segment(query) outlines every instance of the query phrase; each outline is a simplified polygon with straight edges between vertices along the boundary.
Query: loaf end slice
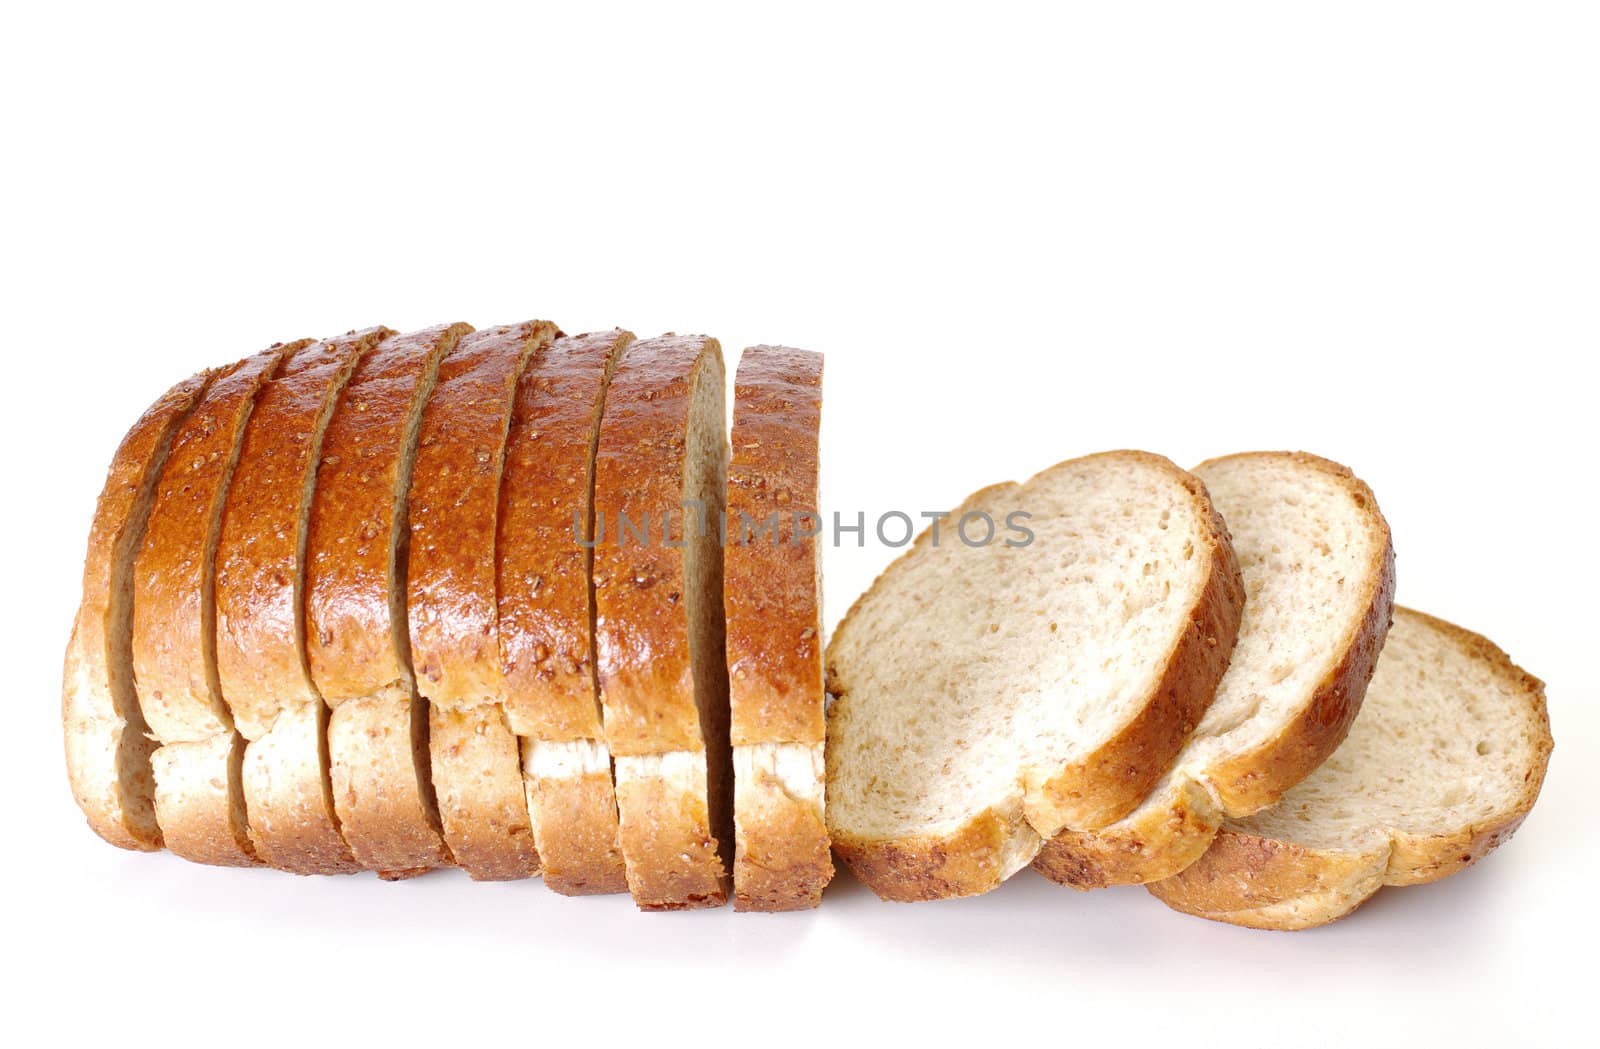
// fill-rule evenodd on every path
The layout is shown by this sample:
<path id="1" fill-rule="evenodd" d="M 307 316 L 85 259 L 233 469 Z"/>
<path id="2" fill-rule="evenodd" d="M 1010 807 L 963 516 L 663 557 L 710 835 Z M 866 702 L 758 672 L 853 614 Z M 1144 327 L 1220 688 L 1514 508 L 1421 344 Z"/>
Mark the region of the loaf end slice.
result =
<path id="1" fill-rule="evenodd" d="M 1399 607 L 1363 705 L 1344 743 L 1318 770 L 1284 795 L 1279 804 L 1242 819 L 1228 820 L 1204 857 L 1178 875 L 1147 886 L 1151 892 L 1174 909 L 1218 921 L 1262 929 L 1296 930 L 1322 925 L 1350 914 L 1383 886 L 1429 883 L 1468 867 L 1511 836 L 1535 804 L 1553 748 L 1542 684 L 1485 638 L 1429 616 Z"/>
<path id="2" fill-rule="evenodd" d="M 1057 464 L 1022 484 L 1001 484 L 978 492 L 919 538 L 857 601 L 828 646 L 827 818 L 836 851 L 867 885 L 887 900 L 922 900 L 987 892 L 1035 857 L 1042 840 L 1066 828 L 1097 829 L 1131 812 L 1159 780 L 1209 705 L 1232 650 L 1245 597 L 1227 531 L 1200 481 L 1159 456 L 1123 450 Z"/>
<path id="3" fill-rule="evenodd" d="M 756 346 L 745 349 L 736 374 L 724 548 L 724 584 L 735 790 L 734 813 L 736 841 L 733 876 L 736 910 L 779 911 L 816 907 L 833 871 L 824 811 L 824 709 L 819 476 L 819 442 L 823 356 L 782 346 Z"/>
<path id="4" fill-rule="evenodd" d="M 1077 888 L 1146 883 L 1174 875 L 1202 856 L 1226 816 L 1244 816 L 1270 804 L 1312 771 L 1340 744 L 1356 715 L 1391 621 L 1394 587 L 1394 555 L 1389 529 L 1369 488 L 1343 466 L 1305 453 L 1257 452 L 1216 459 L 1195 468 L 1229 526 L 1248 595 L 1238 640 L 1212 705 L 1163 781 L 1133 813 L 1098 831 L 1064 831 L 1046 844 L 1033 866 L 1049 878 Z"/>
<path id="5" fill-rule="evenodd" d="M 151 406 L 125 435 L 114 456 L 96 506 L 85 557 L 81 601 L 66 654 L 63 677 L 62 709 L 66 762 L 74 797 L 95 833 L 114 846 L 152 852 L 163 845 L 155 810 L 151 753 L 155 746 L 140 710 L 132 671 L 131 638 L 134 557 L 142 544 L 151 506 L 175 433 L 204 394 L 215 374 L 207 371 L 178 383 Z"/>

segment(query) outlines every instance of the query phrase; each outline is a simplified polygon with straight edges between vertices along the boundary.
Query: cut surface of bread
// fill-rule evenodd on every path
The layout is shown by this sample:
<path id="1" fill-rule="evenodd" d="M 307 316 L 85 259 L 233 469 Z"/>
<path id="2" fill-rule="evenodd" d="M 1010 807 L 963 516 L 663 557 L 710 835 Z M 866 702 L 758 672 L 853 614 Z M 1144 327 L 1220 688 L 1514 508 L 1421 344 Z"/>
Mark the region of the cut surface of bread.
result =
<path id="1" fill-rule="evenodd" d="M 154 851 L 163 845 L 153 803 L 154 789 L 151 755 L 154 746 L 138 704 L 132 669 L 131 636 L 134 558 L 142 544 L 150 510 L 176 432 L 205 393 L 215 373 L 207 371 L 180 382 L 154 403 L 125 435 L 114 456 L 96 506 L 85 557 L 81 600 L 66 654 L 63 677 L 62 710 L 67 767 L 74 797 L 93 830 L 105 841 L 126 849 Z"/>
<path id="2" fill-rule="evenodd" d="M 412 686 L 406 607 L 407 498 L 422 410 L 443 359 L 472 328 L 459 323 L 390 338 L 365 357 L 343 391 L 325 433 L 307 531 L 304 590 L 307 656 L 315 686 L 332 710 L 327 727 L 331 787 L 342 834 L 359 864 L 390 878 L 413 875 L 449 863 L 427 769 L 427 711 Z"/>
<path id="3" fill-rule="evenodd" d="M 1132 811 L 1162 776 L 1211 701 L 1232 649 L 1245 597 L 1226 529 L 1199 481 L 1160 456 L 1123 450 L 1060 463 L 1024 482 L 996 485 L 974 494 L 944 520 L 937 536 L 931 525 L 852 607 L 828 647 L 827 819 L 836 850 L 862 881 L 887 900 L 918 900 L 985 893 L 1033 859 L 1042 841 L 1064 829 L 1099 829 Z"/>
<path id="4" fill-rule="evenodd" d="M 1383 886 L 1432 882 L 1466 868 L 1512 835 L 1538 798 L 1552 747 L 1542 683 L 1518 667 L 1488 639 L 1421 613 L 1399 607 L 1363 705 L 1345 741 L 1317 771 L 1286 793 L 1277 805 L 1240 820 L 1229 820 L 1203 858 L 1176 876 L 1150 885 L 1150 891 L 1174 909 L 1223 922 L 1265 929 L 1301 929 L 1325 924 L 1351 913 Z"/>
<path id="5" fill-rule="evenodd" d="M 301 874 L 351 873 L 360 870 L 341 835 L 329 785 L 323 702 L 311 679 L 305 655 L 302 593 L 306 528 L 323 436 L 341 390 L 364 353 L 393 332 L 374 328 L 314 343 L 294 353 L 262 391 L 246 431 L 225 503 L 215 563 L 217 669 L 223 698 L 240 733 L 246 738 L 242 788 L 256 855 L 271 866 Z"/>
<path id="6" fill-rule="evenodd" d="M 606 739 L 614 759 L 616 792 L 627 881 L 635 902 L 647 911 L 719 906 L 726 901 L 732 850 L 732 770 L 718 521 L 725 505 L 728 454 L 724 409 L 724 370 L 717 340 L 696 336 L 666 336 L 629 345 L 616 367 L 603 414 L 595 467 L 594 581 L 597 659 Z"/>
<path id="7" fill-rule="evenodd" d="M 144 542 L 134 565 L 134 599 L 131 647 L 139 705 L 150 730 L 162 745 L 152 755 L 155 812 L 167 847 L 184 858 L 217 865 L 250 866 L 260 863 L 248 833 L 246 809 L 238 774 L 243 750 L 221 695 L 215 652 L 215 557 L 226 496 L 247 427 L 261 389 L 292 354 L 310 344 L 307 340 L 275 347 L 239 362 L 218 377 L 176 435 L 150 512 Z"/>
<path id="8" fill-rule="evenodd" d="M 733 876 L 736 910 L 779 911 L 816 907 L 833 872 L 829 839 L 824 817 L 824 705 L 819 492 L 819 441 L 823 356 L 776 345 L 746 348 L 736 372 L 724 550 L 724 581 L 734 782 L 735 854 Z"/>
<path id="9" fill-rule="evenodd" d="M 540 871 L 521 773 L 519 747 L 502 708 L 506 690 L 497 635 L 496 529 L 506 440 L 518 378 L 532 355 L 546 347 L 560 333 L 546 321 L 485 329 L 466 336 L 443 364 L 421 420 L 409 505 L 407 608 L 412 656 L 418 688 L 429 703 L 431 770 L 444 836 L 457 863 L 476 880 L 507 880 L 534 876 Z"/>
<path id="10" fill-rule="evenodd" d="M 612 331 L 559 338 L 524 373 L 518 385 L 506 449 L 496 536 L 498 636 L 505 682 L 505 713 L 521 744 L 528 808 L 545 886 L 568 896 L 627 891 L 608 746 L 605 742 L 594 659 L 592 569 L 594 460 L 605 395 L 618 356 L 633 337 L 630 332 Z"/>
<path id="11" fill-rule="evenodd" d="M 1195 470 L 1228 525 L 1248 596 L 1231 662 L 1212 703 L 1169 772 L 1135 811 L 1097 831 L 1066 831 L 1047 842 L 1033 866 L 1053 880 L 1079 888 L 1145 883 L 1174 875 L 1202 856 L 1226 816 L 1245 816 L 1271 804 L 1312 771 L 1340 744 L 1357 713 L 1390 622 L 1394 589 L 1394 558 L 1389 529 L 1369 488 L 1343 466 L 1303 453 L 1243 453 L 1205 463 Z"/>

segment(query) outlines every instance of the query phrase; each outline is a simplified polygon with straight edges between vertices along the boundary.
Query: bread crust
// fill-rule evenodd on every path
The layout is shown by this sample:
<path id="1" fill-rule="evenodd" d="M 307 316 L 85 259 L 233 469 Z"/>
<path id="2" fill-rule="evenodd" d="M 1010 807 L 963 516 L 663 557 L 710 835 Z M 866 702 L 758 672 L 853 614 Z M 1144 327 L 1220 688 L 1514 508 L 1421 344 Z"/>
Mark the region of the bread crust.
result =
<path id="1" fill-rule="evenodd" d="M 687 556 L 688 512 L 681 506 L 689 455 L 692 396 L 697 384 L 715 380 L 719 406 L 722 376 L 720 345 L 702 336 L 666 336 L 632 344 L 616 367 L 603 416 L 595 468 L 596 544 L 593 573 L 596 614 L 596 654 L 607 743 L 615 760 L 620 832 L 630 890 L 641 909 L 660 910 L 722 905 L 726 899 L 732 845 L 731 822 L 731 753 L 727 744 L 726 667 L 720 638 L 701 673 L 722 679 L 718 709 L 701 710 L 691 652 Z M 649 539 L 643 543 L 621 531 L 624 515 L 637 525 L 649 521 Z M 676 521 L 671 544 L 662 536 L 664 514 Z M 726 457 L 726 438 L 719 416 L 716 436 Z M 671 779 L 661 770 L 670 764 L 682 774 Z M 699 760 L 698 784 L 686 766 Z M 601 539 L 600 521 L 611 531 Z"/>
<path id="2" fill-rule="evenodd" d="M 153 851 L 162 848 L 162 836 L 154 809 L 154 781 L 150 763 L 153 744 L 138 704 L 131 663 L 131 597 L 133 561 L 143 541 L 151 502 L 178 429 L 205 393 L 217 372 L 205 371 L 175 385 L 158 399 L 127 432 L 113 457 L 91 524 L 82 578 L 82 596 L 64 661 L 62 703 L 65 755 L 73 796 L 93 831 L 108 843 L 130 850 Z"/>
<path id="3" fill-rule="evenodd" d="M 298 874 L 349 874 L 361 870 L 343 836 L 332 800 L 326 735 L 328 710 L 320 701 L 281 712 L 269 733 L 245 745 L 240 777 L 249 822 L 248 831 L 257 856 L 272 867 Z"/>
<path id="4" fill-rule="evenodd" d="M 532 321 L 468 334 L 441 366 L 437 384 L 423 412 L 410 497 L 407 611 L 413 663 L 419 689 L 429 702 L 431 777 L 438 796 L 443 835 L 457 863 L 478 881 L 532 877 L 539 869 L 519 766 L 518 746 L 499 706 L 507 691 L 497 637 L 497 520 L 504 456 L 517 380 L 533 354 L 547 347 L 560 332 L 547 321 Z"/>
<path id="5" fill-rule="evenodd" d="M 278 345 L 238 363 L 219 375 L 179 430 L 164 468 L 142 547 L 135 562 L 132 651 L 140 708 L 150 729 L 162 743 L 203 740 L 234 728 L 222 700 L 215 665 L 214 559 L 222 509 L 240 445 L 261 386 L 271 378 L 285 357 L 310 343 L 303 341 Z"/>
<path id="6" fill-rule="evenodd" d="M 823 356 L 789 347 L 761 345 L 745 349 L 737 369 L 723 550 L 731 742 L 735 749 L 735 853 L 733 871 L 736 910 L 794 910 L 817 906 L 833 871 L 822 804 L 793 796 L 772 770 L 758 771 L 754 749 L 765 743 L 815 745 L 819 758 L 825 735 L 822 653 L 820 546 L 808 531 L 820 531 L 819 450 Z M 756 536 L 769 520 L 777 522 L 763 539 Z M 816 776 L 821 794 L 822 762 L 818 759 Z M 737 748 L 753 751 L 741 762 Z M 738 777 L 754 774 L 751 784 Z"/>
<path id="7" fill-rule="evenodd" d="M 883 899 L 913 901 L 984 893 L 1033 860 L 1041 844 L 1040 829 L 1056 834 L 1065 826 L 1095 830 L 1130 813 L 1160 779 L 1209 705 L 1228 662 L 1242 615 L 1245 592 L 1230 537 L 1202 482 L 1160 455 L 1121 449 L 1057 463 L 1040 474 L 1073 464 L 1112 458 L 1153 467 L 1171 477 L 1194 501 L 1206 535 L 1197 552 L 1206 558 L 1206 576 L 1188 616 L 1188 625 L 1169 650 L 1163 673 L 1145 705 L 1119 732 L 1091 753 L 1061 769 L 1021 769 L 1014 807 L 990 807 L 947 833 L 878 839 L 853 835 L 828 817 L 835 850 L 859 878 Z M 834 697 L 828 718 L 831 733 L 851 697 L 833 665 L 831 653 L 827 660 L 828 692 Z M 1008 482 L 979 490 L 951 514 L 957 516 L 1018 485 Z M 880 576 L 881 580 L 928 541 L 926 532 Z M 871 589 L 856 600 L 834 637 L 841 636 Z M 833 740 L 829 738 L 830 783 L 834 759 Z"/>
<path id="8" fill-rule="evenodd" d="M 387 878 L 403 877 L 451 863 L 442 836 L 431 783 L 425 778 L 428 711 L 414 699 L 405 618 L 394 610 L 404 599 L 404 554 L 412 458 L 423 408 L 443 360 L 472 328 L 454 323 L 390 338 L 364 357 L 346 386 L 325 432 L 307 531 L 304 590 L 307 658 L 316 687 L 333 711 L 327 724 L 330 788 L 341 831 L 357 862 Z"/>
<path id="9" fill-rule="evenodd" d="M 517 388 L 505 456 L 496 539 L 498 635 L 508 721 L 529 756 L 534 741 L 558 743 L 588 741 L 605 748 L 594 647 L 593 542 L 594 466 L 605 396 L 618 358 L 635 336 L 624 330 L 558 338 L 524 374 Z M 583 895 L 627 891 L 615 796 L 607 756 L 604 769 L 566 776 L 536 775 L 532 760 L 525 760 L 526 796 L 545 886 L 565 895 Z"/>
<path id="10" fill-rule="evenodd" d="M 1160 808 L 1139 815 L 1134 825 L 1115 824 L 1098 831 L 1064 831 L 1047 842 L 1033 864 L 1036 870 L 1058 883 L 1081 889 L 1151 882 L 1170 877 L 1200 859 L 1221 827 L 1224 816 L 1244 817 L 1276 802 L 1284 793 L 1319 767 L 1347 736 L 1369 684 L 1392 619 L 1395 584 L 1395 561 L 1390 530 L 1370 489 L 1345 466 L 1303 452 L 1255 452 L 1209 460 L 1196 468 L 1197 473 L 1217 463 L 1244 458 L 1284 460 L 1325 473 L 1346 488 L 1361 507 L 1370 509 L 1371 524 L 1383 537 L 1369 567 L 1365 611 L 1337 645 L 1343 656 L 1315 687 L 1310 702 L 1270 740 L 1198 773 L 1205 787 L 1184 776 L 1172 785 Z"/>
<path id="11" fill-rule="evenodd" d="M 1385 885 L 1412 885 L 1435 881 L 1467 868 L 1511 837 L 1536 802 L 1553 748 L 1542 682 L 1511 662 L 1509 656 L 1486 638 L 1431 616 L 1395 605 L 1395 618 L 1407 618 L 1453 639 L 1473 657 L 1486 663 L 1526 700 L 1538 741 L 1520 793 L 1499 813 L 1440 834 L 1416 834 L 1395 828 L 1375 827 L 1372 847 L 1361 849 L 1313 848 L 1224 826 L 1203 858 L 1179 874 L 1146 887 L 1171 908 L 1213 920 L 1262 929 L 1295 930 L 1326 924 L 1350 914 Z"/>
<path id="12" fill-rule="evenodd" d="M 155 784 L 154 805 L 168 850 L 191 862 L 220 866 L 251 867 L 260 865 L 249 832 L 241 773 L 245 744 L 243 737 L 230 730 L 199 741 L 183 741 L 162 745 L 151 754 Z"/>

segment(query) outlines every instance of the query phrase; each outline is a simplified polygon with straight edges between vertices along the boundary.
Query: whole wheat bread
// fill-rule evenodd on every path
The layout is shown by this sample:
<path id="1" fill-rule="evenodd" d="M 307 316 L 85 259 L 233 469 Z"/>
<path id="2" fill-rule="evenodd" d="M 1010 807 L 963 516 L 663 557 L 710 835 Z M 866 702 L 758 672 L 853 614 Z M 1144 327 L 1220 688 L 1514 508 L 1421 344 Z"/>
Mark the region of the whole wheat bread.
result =
<path id="1" fill-rule="evenodd" d="M 290 355 L 309 344 L 308 340 L 273 348 L 239 362 L 218 377 L 175 436 L 149 516 L 144 541 L 134 565 L 131 649 L 136 689 L 143 718 L 161 746 L 151 754 L 155 811 L 165 845 L 178 855 L 197 862 L 249 867 L 259 863 L 251 839 L 239 771 L 244 749 L 221 695 L 215 656 L 214 563 L 225 499 L 246 429 L 260 391 Z"/>
<path id="2" fill-rule="evenodd" d="M 816 907 L 833 872 L 824 808 L 824 711 L 820 533 L 819 444 L 823 359 L 820 354 L 779 346 L 757 346 L 745 349 L 736 374 L 724 550 L 724 582 L 735 793 L 734 812 L 736 842 L 733 875 L 736 910 L 782 911 Z"/>
<path id="3" fill-rule="evenodd" d="M 1412 885 L 1438 880 L 1468 867 L 1511 836 L 1538 798 L 1552 747 L 1542 683 L 1513 664 L 1507 655 L 1485 638 L 1429 616 L 1399 607 L 1363 704 L 1346 740 L 1318 770 L 1285 794 L 1277 805 L 1240 820 L 1228 820 L 1204 857 L 1175 877 L 1150 884 L 1150 891 L 1173 908 L 1214 920 L 1263 929 L 1302 929 L 1331 922 L 1354 911 L 1383 885 Z"/>
<path id="4" fill-rule="evenodd" d="M 595 468 L 596 544 L 594 564 L 597 657 L 607 743 L 614 757 L 616 794 L 628 886 L 638 906 L 652 910 L 717 906 L 726 902 L 732 847 L 732 775 L 718 522 L 725 503 L 728 452 L 724 410 L 725 380 L 719 344 L 709 337 L 669 336 L 630 344 L 616 367 L 603 414 Z"/>
<path id="5" fill-rule="evenodd" d="M 134 558 L 142 545 L 151 506 L 176 433 L 208 388 L 216 373 L 207 371 L 180 382 L 154 403 L 127 432 L 114 456 L 96 506 L 85 557 L 81 599 L 64 662 L 62 709 L 67 768 L 74 797 L 93 830 L 107 842 L 129 850 L 152 851 L 161 848 L 162 837 L 155 813 L 151 753 L 155 745 L 140 710 L 134 683 L 131 650 Z"/>
<path id="6" fill-rule="evenodd" d="M 540 871 L 521 772 L 519 746 L 503 711 L 506 688 L 497 636 L 496 559 L 497 516 L 507 434 L 518 378 L 531 357 L 560 334 L 546 321 L 491 328 L 465 336 L 444 363 L 423 414 L 409 500 L 407 612 L 417 687 L 429 704 L 430 765 L 444 837 L 458 865 L 479 881 L 532 877 Z"/>
<path id="7" fill-rule="evenodd" d="M 263 388 L 246 431 L 225 503 L 215 562 L 217 668 L 222 695 L 238 729 L 247 741 L 240 774 L 255 855 L 271 866 L 301 874 L 351 873 L 360 869 L 342 837 L 332 801 L 326 762 L 326 708 L 311 679 L 305 656 L 303 610 L 304 553 L 307 524 L 324 434 L 340 393 L 364 353 L 392 333 L 383 327 L 318 342 L 297 351 Z"/>
<path id="8" fill-rule="evenodd" d="M 630 332 L 614 331 L 559 338 L 544 352 L 519 382 L 506 449 L 496 536 L 498 637 L 506 686 L 504 713 L 520 740 L 529 813 L 545 886 L 568 895 L 624 892 L 627 888 L 608 744 L 605 740 L 594 657 L 592 572 L 594 512 L 594 461 L 606 392 L 619 355 L 634 338 Z"/>
<path id="9" fill-rule="evenodd" d="M 1066 828 L 1096 830 L 1131 812 L 1162 776 L 1208 705 L 1228 662 L 1243 607 L 1243 589 L 1228 535 L 1201 482 L 1160 456 L 1124 450 L 1063 462 L 1028 480 L 985 488 L 924 532 L 851 608 L 828 647 L 827 817 L 836 850 L 862 881 L 887 900 L 921 900 L 986 892 L 1033 860 L 1043 840 Z"/>
<path id="10" fill-rule="evenodd" d="M 1047 842 L 1033 866 L 1053 880 L 1079 888 L 1145 883 L 1174 875 L 1202 856 L 1226 816 L 1241 817 L 1266 807 L 1311 772 L 1341 743 L 1358 710 L 1390 622 L 1394 588 L 1394 557 L 1389 530 L 1370 489 L 1345 467 L 1305 453 L 1244 453 L 1204 463 L 1195 469 L 1229 527 L 1247 594 L 1238 640 L 1214 701 L 1166 776 L 1135 811 L 1099 831 L 1066 831 Z"/>
<path id="11" fill-rule="evenodd" d="M 420 419 L 442 360 L 472 328 L 458 323 L 391 338 L 366 357 L 344 390 L 325 434 L 307 533 L 304 586 L 307 657 L 317 689 L 332 709 L 327 727 L 331 788 L 342 832 L 357 861 L 388 879 L 413 875 L 452 862 L 442 837 L 427 761 L 427 712 L 416 693 L 411 667 L 406 608 L 407 503 Z"/>

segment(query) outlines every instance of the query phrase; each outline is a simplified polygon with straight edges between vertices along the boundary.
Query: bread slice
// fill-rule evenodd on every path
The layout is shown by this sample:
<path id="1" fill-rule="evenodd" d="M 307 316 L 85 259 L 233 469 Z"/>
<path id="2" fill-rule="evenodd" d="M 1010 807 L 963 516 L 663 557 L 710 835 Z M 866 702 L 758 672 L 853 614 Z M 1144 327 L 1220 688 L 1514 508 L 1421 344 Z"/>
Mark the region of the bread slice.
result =
<path id="1" fill-rule="evenodd" d="M 1511 836 L 1536 801 L 1553 747 L 1541 681 L 1519 668 L 1488 639 L 1421 613 L 1399 607 L 1360 713 L 1343 745 L 1318 769 L 1272 807 L 1240 820 L 1229 820 L 1202 859 L 1176 876 L 1148 886 L 1151 892 L 1175 909 L 1222 922 L 1257 928 L 1291 930 L 1323 925 L 1351 913 L 1384 885 L 1413 885 L 1438 880 L 1466 868 Z"/>
<path id="2" fill-rule="evenodd" d="M 477 880 L 507 880 L 534 876 L 540 871 L 521 773 L 519 746 L 502 709 L 507 689 L 501 665 L 497 631 L 496 525 L 507 432 L 518 379 L 531 356 L 559 335 L 553 324 L 537 321 L 468 334 L 444 363 L 422 418 L 409 504 L 407 608 L 412 656 L 419 690 L 429 702 L 430 760 L 444 836 L 457 863 Z"/>
<path id="3" fill-rule="evenodd" d="M 381 326 L 318 342 L 301 349 L 285 362 L 282 373 L 264 386 L 245 435 L 225 504 L 215 563 L 217 669 L 223 697 L 238 729 L 247 741 L 242 768 L 244 796 L 255 854 L 270 866 L 301 874 L 352 873 L 360 869 L 342 837 L 332 802 L 326 759 L 326 708 L 312 681 L 305 656 L 303 594 L 306 530 L 324 434 L 340 393 L 364 353 L 393 333 Z"/>
<path id="4" fill-rule="evenodd" d="M 1126 450 L 1066 461 L 1028 480 L 985 488 L 927 529 L 854 605 L 828 646 L 827 818 L 836 850 L 862 881 L 887 900 L 923 900 L 987 892 L 1033 859 L 1043 840 L 1066 828 L 1096 830 L 1131 812 L 1162 776 L 1209 704 L 1233 647 L 1245 595 L 1227 533 L 1201 482 L 1160 456 Z"/>
<path id="5" fill-rule="evenodd" d="M 1388 527 L 1369 488 L 1342 465 L 1302 453 L 1244 453 L 1208 462 L 1195 469 L 1229 527 L 1248 595 L 1237 642 L 1214 701 L 1169 772 L 1134 812 L 1097 831 L 1066 831 L 1047 842 L 1033 866 L 1056 881 L 1079 888 L 1145 883 L 1174 875 L 1202 856 L 1226 816 L 1242 817 L 1269 805 L 1321 764 L 1342 741 L 1358 711 L 1390 621 L 1394 589 L 1394 555 Z"/>
<path id="6" fill-rule="evenodd" d="M 153 805 L 154 783 L 150 756 L 154 746 L 138 704 L 130 658 L 134 558 L 142 544 L 151 506 L 176 433 L 209 387 L 216 373 L 207 371 L 180 382 L 154 403 L 125 435 L 114 456 L 96 506 L 85 558 L 81 600 L 64 662 L 62 712 L 67 766 L 74 797 L 92 828 L 103 840 L 123 848 L 151 852 L 163 844 Z"/>
<path id="7" fill-rule="evenodd" d="M 594 568 L 597 656 L 606 738 L 615 762 L 615 784 L 628 886 L 638 906 L 649 911 L 718 906 L 726 901 L 732 846 L 732 774 L 718 521 L 724 508 L 728 453 L 724 409 L 724 370 L 717 340 L 696 336 L 668 336 L 631 344 L 616 367 L 603 414 L 595 470 L 596 518 Z"/>
<path id="8" fill-rule="evenodd" d="M 756 346 L 745 349 L 736 374 L 724 550 L 724 582 L 735 793 L 734 810 L 736 846 L 733 873 L 736 911 L 783 911 L 816 907 L 834 871 L 825 819 L 823 641 L 818 473 L 823 359 L 820 354 L 779 346 Z"/>
<path id="9" fill-rule="evenodd" d="M 594 658 L 592 572 L 594 460 L 606 392 L 618 357 L 634 335 L 623 330 L 558 338 L 525 373 L 518 386 L 505 456 L 496 539 L 499 644 L 506 684 L 505 714 L 520 740 L 528 807 L 545 885 L 564 895 L 626 892 L 610 754 L 604 736 Z"/>
<path id="10" fill-rule="evenodd" d="M 391 338 L 366 356 L 345 388 L 325 433 L 306 537 L 304 607 L 307 656 L 314 684 L 331 709 L 327 729 L 331 787 L 342 834 L 358 862 L 388 878 L 405 877 L 450 863 L 427 774 L 427 714 L 413 686 L 406 613 L 407 500 L 421 414 L 442 360 L 472 328 L 458 323 Z"/>
<path id="11" fill-rule="evenodd" d="M 221 694 L 215 658 L 214 562 L 225 499 L 245 431 L 260 390 L 288 356 L 309 344 L 304 341 L 272 348 L 236 364 L 218 377 L 176 435 L 150 511 L 144 542 L 134 563 L 131 649 L 138 702 L 147 725 L 162 746 L 152 754 L 155 812 L 167 848 L 195 862 L 251 867 L 258 862 L 248 834 L 244 801 L 237 773 L 242 752 Z"/>

